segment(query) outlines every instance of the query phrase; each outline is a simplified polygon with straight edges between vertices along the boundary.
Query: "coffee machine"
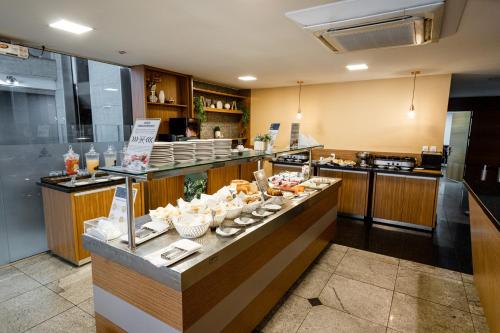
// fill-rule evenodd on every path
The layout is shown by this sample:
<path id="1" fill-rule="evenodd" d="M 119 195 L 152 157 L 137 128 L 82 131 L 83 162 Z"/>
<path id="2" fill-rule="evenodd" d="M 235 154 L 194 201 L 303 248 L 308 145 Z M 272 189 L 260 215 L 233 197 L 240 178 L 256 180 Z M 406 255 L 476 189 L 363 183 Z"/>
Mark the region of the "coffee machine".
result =
<path id="1" fill-rule="evenodd" d="M 370 166 L 371 164 L 371 160 L 372 156 L 371 153 L 367 152 L 358 152 L 356 155 L 358 159 L 359 166 L 363 167 Z"/>

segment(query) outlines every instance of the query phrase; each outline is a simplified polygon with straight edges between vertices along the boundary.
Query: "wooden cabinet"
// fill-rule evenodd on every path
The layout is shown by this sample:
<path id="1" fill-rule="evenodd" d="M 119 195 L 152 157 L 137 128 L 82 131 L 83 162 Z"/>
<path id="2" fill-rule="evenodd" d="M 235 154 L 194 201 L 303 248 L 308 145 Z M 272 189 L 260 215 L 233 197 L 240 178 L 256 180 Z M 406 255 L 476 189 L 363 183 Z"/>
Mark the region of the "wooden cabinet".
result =
<path id="1" fill-rule="evenodd" d="M 250 182 L 255 181 L 254 177 L 253 172 L 257 171 L 258 167 L 258 162 L 248 162 L 250 163 L 241 164 L 240 167 L 240 179 L 246 180 Z"/>
<path id="2" fill-rule="evenodd" d="M 223 167 L 215 168 L 208 170 L 208 178 L 207 193 L 212 194 L 218 191 L 222 187 L 228 185 L 232 180 L 240 178 L 240 165 L 235 165 L 233 166 L 227 166 Z"/>
<path id="3" fill-rule="evenodd" d="M 83 246 L 81 236 L 84 231 L 84 222 L 88 220 L 104 216 L 108 216 L 114 194 L 115 186 L 93 190 L 73 193 L 67 193 L 44 187 L 42 190 L 46 234 L 49 248 L 52 252 L 62 258 L 77 265 L 90 261 L 90 253 Z M 138 190 L 134 206 L 134 214 L 136 217 L 144 214 L 143 188 L 142 184 L 133 184 Z"/>
<path id="4" fill-rule="evenodd" d="M 367 216 L 367 210 L 369 186 L 369 173 L 364 171 L 344 170 L 334 170 L 320 169 L 320 176 L 339 178 L 342 178 L 342 183 L 339 193 L 339 202 L 338 209 L 340 214 L 360 216 Z"/>
<path id="5" fill-rule="evenodd" d="M 410 176 L 391 174 L 376 173 L 374 182 L 373 205 L 373 217 L 381 219 L 407 223 L 419 225 L 431 228 L 435 227 L 435 218 L 437 194 L 439 182 L 438 178 L 430 177 Z"/>

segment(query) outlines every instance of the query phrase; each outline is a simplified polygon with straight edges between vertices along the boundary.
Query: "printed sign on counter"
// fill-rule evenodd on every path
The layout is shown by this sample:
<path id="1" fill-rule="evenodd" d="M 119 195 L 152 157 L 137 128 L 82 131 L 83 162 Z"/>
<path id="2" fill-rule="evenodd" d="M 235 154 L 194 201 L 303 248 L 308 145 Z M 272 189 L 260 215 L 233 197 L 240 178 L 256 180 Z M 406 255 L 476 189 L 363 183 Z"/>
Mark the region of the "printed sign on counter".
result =
<path id="1" fill-rule="evenodd" d="M 141 170 L 146 169 L 150 161 L 150 157 L 161 121 L 161 119 L 137 119 L 132 131 L 125 156 L 122 162 L 122 167 L 134 170 Z"/>
<path id="2" fill-rule="evenodd" d="M 118 224 L 122 233 L 125 233 L 127 230 L 127 208 L 126 195 L 127 195 L 125 186 L 116 186 L 115 192 L 109 214 L 108 219 L 113 222 Z M 133 193 L 134 203 L 137 193 L 137 189 L 133 188 Z"/>

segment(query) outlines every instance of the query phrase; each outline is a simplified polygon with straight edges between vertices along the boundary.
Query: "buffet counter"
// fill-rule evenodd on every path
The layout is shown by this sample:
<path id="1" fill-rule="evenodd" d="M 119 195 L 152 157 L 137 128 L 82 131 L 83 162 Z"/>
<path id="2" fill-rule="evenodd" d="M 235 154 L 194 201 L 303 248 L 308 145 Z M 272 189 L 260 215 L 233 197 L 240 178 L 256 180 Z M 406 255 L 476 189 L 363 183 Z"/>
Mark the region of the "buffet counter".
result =
<path id="1" fill-rule="evenodd" d="M 103 242 L 87 235 L 83 236 L 84 246 L 91 252 L 97 332 L 111 331 L 178 332 L 208 332 L 229 331 L 249 332 L 258 324 L 333 238 L 336 224 L 338 192 L 341 184 L 341 179 L 333 179 L 330 185 L 307 196 L 286 201 L 281 210 L 253 225 L 244 228 L 233 237 L 222 237 L 211 231 L 194 241 L 202 245 L 200 251 L 168 267 L 156 266 L 145 257 L 181 239 L 174 229 L 140 246 L 134 251 L 129 250 L 126 244 L 118 240 Z M 143 216 L 136 221 L 137 225 L 147 222 L 149 217 Z"/>
<path id="2" fill-rule="evenodd" d="M 500 308 L 497 303 L 500 298 L 500 259 L 499 255 L 500 251 L 500 183 L 493 179 L 482 181 L 478 179 L 467 179 L 464 181 L 469 193 L 469 203 L 473 269 L 474 273 L 474 283 L 477 288 L 487 321 L 491 332 L 496 332 L 500 331 Z"/>

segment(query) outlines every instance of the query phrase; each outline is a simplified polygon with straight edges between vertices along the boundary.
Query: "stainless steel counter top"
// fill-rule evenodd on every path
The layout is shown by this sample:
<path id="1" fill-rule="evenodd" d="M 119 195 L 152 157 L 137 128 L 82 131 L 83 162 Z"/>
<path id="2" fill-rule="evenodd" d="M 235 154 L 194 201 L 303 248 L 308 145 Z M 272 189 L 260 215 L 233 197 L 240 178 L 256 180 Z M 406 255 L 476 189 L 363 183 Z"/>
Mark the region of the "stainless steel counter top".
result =
<path id="1" fill-rule="evenodd" d="M 116 240 L 105 243 L 87 235 L 83 235 L 83 244 L 86 249 L 95 254 L 129 268 L 162 283 L 174 289 L 181 291 L 186 289 L 208 274 L 217 269 L 243 251 L 268 235 L 305 209 L 314 203 L 314 201 L 326 196 L 340 186 L 341 179 L 336 179 L 333 183 L 322 190 L 311 193 L 308 197 L 287 202 L 280 211 L 251 226 L 246 227 L 242 232 L 232 237 L 220 237 L 214 231 L 209 231 L 204 236 L 193 240 L 203 245 L 200 251 L 180 261 L 169 267 L 157 267 L 144 258 L 146 256 L 165 247 L 181 238 L 175 230 L 170 230 L 165 234 L 138 246 L 135 252 L 130 252 L 126 244 Z M 150 216 L 146 215 L 137 219 L 137 225 L 147 222 Z"/>

